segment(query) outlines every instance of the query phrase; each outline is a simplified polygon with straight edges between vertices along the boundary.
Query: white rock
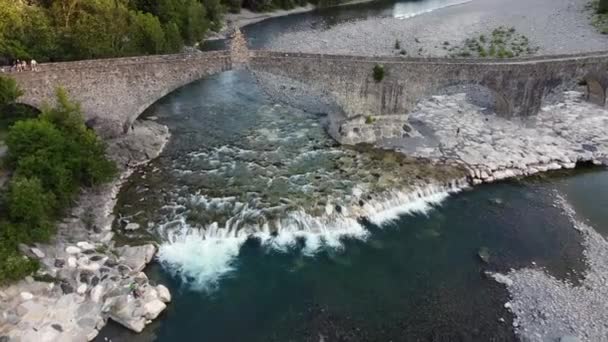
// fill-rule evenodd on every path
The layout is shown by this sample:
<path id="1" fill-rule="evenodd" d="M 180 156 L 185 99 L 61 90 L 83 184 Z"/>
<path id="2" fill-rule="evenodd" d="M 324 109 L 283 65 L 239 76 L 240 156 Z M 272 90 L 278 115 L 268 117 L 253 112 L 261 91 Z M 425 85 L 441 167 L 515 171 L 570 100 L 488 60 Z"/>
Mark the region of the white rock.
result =
<path id="1" fill-rule="evenodd" d="M 45 257 L 45 254 L 39 249 L 34 247 L 32 248 L 31 249 L 32 252 L 36 257 L 41 259 Z"/>
<path id="2" fill-rule="evenodd" d="M 76 292 L 79 294 L 83 294 L 85 293 L 87 289 L 87 285 L 86 284 L 82 284 L 79 286 L 78 287 Z"/>
<path id="3" fill-rule="evenodd" d="M 100 284 L 99 284 L 94 287 L 93 288 L 90 293 L 91 299 L 92 301 L 96 303 L 100 303 L 103 295 L 104 287 Z"/>
<path id="4" fill-rule="evenodd" d="M 68 267 L 72 268 L 76 268 L 77 264 L 76 258 L 74 257 L 68 257 L 67 262 Z"/>
<path id="5" fill-rule="evenodd" d="M 171 301 L 171 295 L 169 290 L 163 285 L 161 284 L 157 286 L 156 289 L 157 290 L 159 299 L 164 302 L 167 303 Z"/>
<path id="6" fill-rule="evenodd" d="M 156 299 L 149 302 L 144 305 L 145 313 L 145 317 L 148 319 L 152 320 L 156 318 L 166 307 L 166 304 L 161 301 L 162 300 Z"/>
<path id="7" fill-rule="evenodd" d="M 118 255 L 119 255 L 121 260 L 134 271 L 138 272 L 142 271 L 145 267 L 153 258 L 156 251 L 156 247 L 150 243 L 145 245 L 137 246 L 133 247 L 129 246 L 125 246 L 117 248 Z"/>
<path id="8" fill-rule="evenodd" d="M 82 242 L 78 242 L 76 245 L 84 251 L 88 251 L 96 249 L 94 245 L 90 243 L 85 241 L 80 241 Z"/>
<path id="9" fill-rule="evenodd" d="M 137 223 L 128 223 L 125 227 L 124 229 L 130 231 L 136 230 L 140 228 L 140 225 Z"/>
<path id="10" fill-rule="evenodd" d="M 32 300 L 34 297 L 32 293 L 28 292 L 21 292 L 20 295 L 21 299 L 25 301 Z"/>
<path id="11" fill-rule="evenodd" d="M 98 334 L 99 333 L 98 330 L 94 329 L 86 335 L 86 337 L 88 341 L 92 341 Z"/>
<path id="12" fill-rule="evenodd" d="M 69 254 L 76 254 L 81 253 L 81 249 L 75 246 L 69 246 L 64 250 Z"/>
<path id="13" fill-rule="evenodd" d="M 491 273 L 490 275 L 494 280 L 507 286 L 511 286 L 514 283 L 512 279 L 511 280 L 508 276 L 498 273 Z"/>

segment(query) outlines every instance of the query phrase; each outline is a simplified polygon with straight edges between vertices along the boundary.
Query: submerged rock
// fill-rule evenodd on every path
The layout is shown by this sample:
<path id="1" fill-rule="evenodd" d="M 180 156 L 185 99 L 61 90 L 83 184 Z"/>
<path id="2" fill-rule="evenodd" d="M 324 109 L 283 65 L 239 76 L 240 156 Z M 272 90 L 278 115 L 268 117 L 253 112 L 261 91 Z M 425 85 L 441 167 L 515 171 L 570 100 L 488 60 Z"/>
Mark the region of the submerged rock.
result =
<path id="1" fill-rule="evenodd" d="M 481 261 L 485 263 L 489 263 L 490 261 L 490 250 L 486 247 L 482 247 L 478 250 L 477 255 Z"/>

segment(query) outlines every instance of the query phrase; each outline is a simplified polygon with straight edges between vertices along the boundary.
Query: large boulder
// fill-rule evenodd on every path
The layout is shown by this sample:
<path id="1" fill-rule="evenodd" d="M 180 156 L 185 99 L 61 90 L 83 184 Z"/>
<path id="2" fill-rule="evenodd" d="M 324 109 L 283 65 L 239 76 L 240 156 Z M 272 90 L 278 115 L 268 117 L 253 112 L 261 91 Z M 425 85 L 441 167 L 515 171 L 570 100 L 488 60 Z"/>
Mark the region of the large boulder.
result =
<path id="1" fill-rule="evenodd" d="M 156 247 L 150 243 L 145 245 L 130 247 L 132 246 L 125 246 L 117 248 L 117 252 L 119 256 L 121 261 L 128 266 L 135 272 L 141 272 L 145 267 L 153 258 L 156 252 Z"/>
<path id="2" fill-rule="evenodd" d="M 145 313 L 142 307 L 142 302 L 128 295 L 125 295 L 114 298 L 113 304 L 110 309 L 109 316 L 111 319 L 129 329 L 138 333 L 144 329 L 147 320 L 144 315 Z"/>
<path id="3" fill-rule="evenodd" d="M 158 299 L 155 299 L 151 301 L 144 304 L 145 316 L 147 319 L 152 320 L 156 318 L 166 307 L 166 304 L 162 302 L 162 301 Z"/>
<path id="4" fill-rule="evenodd" d="M 163 285 L 161 284 L 156 287 L 156 289 L 158 294 L 158 298 L 162 301 L 166 303 L 170 302 L 171 300 L 171 295 L 168 289 Z"/>

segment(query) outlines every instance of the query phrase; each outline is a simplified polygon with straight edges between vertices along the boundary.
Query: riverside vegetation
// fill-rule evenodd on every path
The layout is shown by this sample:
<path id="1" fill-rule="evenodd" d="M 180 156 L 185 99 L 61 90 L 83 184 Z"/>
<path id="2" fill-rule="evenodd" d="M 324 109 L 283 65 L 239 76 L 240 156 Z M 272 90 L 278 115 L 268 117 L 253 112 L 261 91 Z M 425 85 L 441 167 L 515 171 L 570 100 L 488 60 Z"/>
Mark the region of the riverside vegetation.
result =
<path id="1" fill-rule="evenodd" d="M 33 58 L 41 62 L 113 57 L 148 54 L 173 53 L 180 52 L 185 45 L 194 45 L 202 40 L 210 30 L 217 31 L 222 28 L 224 15 L 227 11 L 239 12 L 241 7 L 256 11 L 269 11 L 275 9 L 288 9 L 310 3 L 321 6 L 336 4 L 342 0 L 248 0 L 244 1 L 226 0 L 70 0 L 0 0 L 0 64 L 16 59 L 28 60 Z"/>
<path id="2" fill-rule="evenodd" d="M 53 107 L 45 107 L 38 116 L 32 118 L 30 112 L 21 120 L 17 120 L 14 116 L 6 120 L 16 122 L 10 126 L 6 140 L 8 151 L 3 167 L 11 169 L 11 180 L 2 192 L 0 207 L 0 284 L 19 279 L 37 269 L 37 262 L 19 254 L 19 244 L 48 241 L 55 229 L 54 222 L 70 207 L 75 196 L 82 186 L 89 187 L 111 180 L 116 173 L 116 165 L 105 157 L 105 145 L 94 132 L 86 127 L 79 105 L 70 101 L 63 90 L 57 89 L 57 105 Z M 14 107 L 17 99 L 22 93 L 12 78 L 0 77 L 0 115 Z"/>
<path id="3" fill-rule="evenodd" d="M 602 34 L 608 34 L 608 0 L 595 0 L 590 3 L 588 7 L 592 10 L 591 21 L 592 25 L 596 27 Z"/>
<path id="4" fill-rule="evenodd" d="M 449 51 L 451 57 L 509 58 L 535 54 L 538 48 L 530 46 L 530 42 L 527 37 L 516 32 L 515 28 L 508 28 L 501 26 L 492 31 L 490 35 L 481 35 L 477 37 L 466 39 L 462 46 L 455 46 L 449 47 L 449 42 L 444 42 L 443 48 Z"/>

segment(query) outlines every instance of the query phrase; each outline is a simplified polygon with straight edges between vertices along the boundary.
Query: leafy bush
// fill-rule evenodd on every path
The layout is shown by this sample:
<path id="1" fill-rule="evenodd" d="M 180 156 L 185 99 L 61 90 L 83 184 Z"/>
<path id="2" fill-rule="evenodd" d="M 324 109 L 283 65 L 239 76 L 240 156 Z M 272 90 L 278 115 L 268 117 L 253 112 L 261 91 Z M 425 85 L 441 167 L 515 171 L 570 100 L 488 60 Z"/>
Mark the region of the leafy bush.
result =
<path id="1" fill-rule="evenodd" d="M 472 56 L 482 58 L 486 57 L 493 58 L 510 58 L 534 54 L 539 48 L 531 47 L 529 40 L 526 36 L 516 33 L 515 27 L 508 28 L 501 26 L 492 31 L 489 38 L 482 34 L 478 37 L 466 39 L 462 46 L 454 46 L 449 49 L 451 57 L 468 57 Z"/>
<path id="2" fill-rule="evenodd" d="M 608 0 L 599 0 L 597 11 L 597 13 L 601 14 L 608 13 Z"/>
<path id="3" fill-rule="evenodd" d="M 385 75 L 385 70 L 383 66 L 378 64 L 374 66 L 373 71 L 373 77 L 376 82 L 380 82 L 384 79 Z"/>
<path id="4" fill-rule="evenodd" d="M 48 240 L 54 229 L 53 223 L 70 205 L 81 186 L 91 186 L 110 180 L 116 173 L 116 165 L 105 157 L 105 146 L 92 130 L 86 128 L 79 106 L 69 101 L 64 91 L 57 90 L 57 106 L 45 108 L 37 118 L 19 121 L 10 128 L 6 141 L 8 149 L 7 164 L 14 169 L 14 175 L 10 182 L 3 201 L 6 209 L 4 220 L 0 225 L 0 282 L 12 280 L 29 273 L 35 268 L 35 263 L 20 256 L 17 250 L 18 243 L 28 243 Z"/>
<path id="5" fill-rule="evenodd" d="M 19 96 L 23 95 L 23 91 L 19 88 L 16 82 L 13 78 L 6 77 L 4 76 L 0 76 L 0 109 L 6 106 L 14 103 Z"/>

